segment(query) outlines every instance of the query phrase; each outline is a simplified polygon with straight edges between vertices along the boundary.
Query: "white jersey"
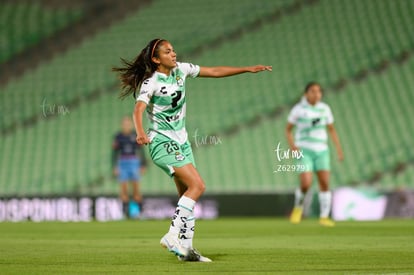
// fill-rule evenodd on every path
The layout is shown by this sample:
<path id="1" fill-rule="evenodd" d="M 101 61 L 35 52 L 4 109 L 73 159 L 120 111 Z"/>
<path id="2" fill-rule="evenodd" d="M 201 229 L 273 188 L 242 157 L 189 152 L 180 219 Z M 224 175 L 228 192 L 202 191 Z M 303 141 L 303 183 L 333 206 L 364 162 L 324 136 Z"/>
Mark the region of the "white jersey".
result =
<path id="1" fill-rule="evenodd" d="M 313 106 L 309 104 L 304 96 L 301 101 L 294 106 L 288 117 L 288 122 L 296 126 L 295 145 L 302 148 L 320 152 L 328 149 L 328 137 L 326 129 L 326 126 L 333 123 L 334 119 L 330 108 L 326 103 L 320 102 Z"/>
<path id="2" fill-rule="evenodd" d="M 181 144 L 187 141 L 188 135 L 185 126 L 186 105 L 185 92 L 185 85 L 186 77 L 189 76 L 194 78 L 197 77 L 200 71 L 200 66 L 187 63 L 181 63 L 177 62 L 177 66 L 171 71 L 170 75 L 166 75 L 157 71 L 149 78 L 143 81 L 139 94 L 136 100 L 145 102 L 147 105 L 146 111 L 150 122 L 148 136 L 151 141 L 157 133 L 163 134 Z"/>

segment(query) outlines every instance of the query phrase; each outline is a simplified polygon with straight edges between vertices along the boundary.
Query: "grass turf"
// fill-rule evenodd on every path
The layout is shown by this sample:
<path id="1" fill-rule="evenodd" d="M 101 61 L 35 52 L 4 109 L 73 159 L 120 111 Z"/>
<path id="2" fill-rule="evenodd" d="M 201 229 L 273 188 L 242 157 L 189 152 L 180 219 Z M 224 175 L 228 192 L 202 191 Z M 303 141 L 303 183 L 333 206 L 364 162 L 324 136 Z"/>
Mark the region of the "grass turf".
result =
<path id="1" fill-rule="evenodd" d="M 203 254 L 211 258 L 215 262 L 209 263 L 181 262 L 159 245 L 159 239 L 168 229 L 169 221 L 131 221 L 100 223 L 0 223 L 0 274 L 136 274 L 179 273 L 183 274 L 212 273 L 231 273 L 306 274 L 379 274 L 394 273 L 414 274 L 414 220 L 388 220 L 377 222 L 339 222 L 335 228 L 326 228 L 319 226 L 316 220 L 306 220 L 299 225 L 290 225 L 287 220 L 271 218 L 221 218 L 216 220 L 197 221 L 195 245 Z"/>

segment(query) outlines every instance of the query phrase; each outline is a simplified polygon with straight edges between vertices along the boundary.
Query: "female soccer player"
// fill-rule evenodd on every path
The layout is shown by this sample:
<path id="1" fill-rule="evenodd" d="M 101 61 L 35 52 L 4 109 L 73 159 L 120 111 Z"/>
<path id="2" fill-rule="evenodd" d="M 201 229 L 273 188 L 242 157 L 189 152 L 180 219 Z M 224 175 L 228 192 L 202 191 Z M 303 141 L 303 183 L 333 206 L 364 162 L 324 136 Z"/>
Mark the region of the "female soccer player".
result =
<path id="1" fill-rule="evenodd" d="M 145 171 L 146 163 L 144 148 L 136 143 L 136 135 L 133 131 L 133 123 L 131 117 L 123 117 L 121 125 L 121 131 L 115 135 L 112 146 L 112 167 L 114 176 L 117 176 L 120 183 L 120 198 L 123 204 L 123 208 L 124 216 L 128 218 L 130 215 L 129 207 L 130 201 L 128 189 L 128 184 L 131 183 L 133 191 L 133 201 L 138 205 L 139 211 L 142 211 L 142 195 L 140 191 L 140 185 L 139 181 L 142 173 Z M 132 218 L 136 218 L 137 213 L 135 213 Z"/>
<path id="2" fill-rule="evenodd" d="M 289 115 L 286 130 L 286 134 L 289 145 L 292 151 L 300 150 L 304 154 L 299 163 L 305 167 L 305 171 L 300 174 L 300 188 L 296 189 L 294 208 L 290 217 L 290 221 L 295 224 L 300 223 L 302 217 L 303 207 L 303 202 L 305 195 L 312 183 L 312 175 L 315 171 L 319 182 L 320 224 L 324 226 L 334 226 L 334 222 L 329 217 L 331 206 L 332 196 L 329 190 L 330 162 L 326 128 L 329 131 L 336 149 L 339 161 L 343 161 L 343 153 L 340 144 L 339 139 L 333 124 L 334 119 L 330 107 L 321 101 L 322 95 L 322 89 L 320 85 L 314 81 L 305 86 L 304 96 L 300 102 L 294 106 Z M 291 132 L 295 125 L 296 127 L 295 141 Z"/>
<path id="3" fill-rule="evenodd" d="M 243 67 L 230 67 L 226 66 L 212 67 L 204 67 L 187 63 L 177 62 L 177 55 L 169 41 L 162 39 L 154 39 L 148 43 L 134 61 L 130 62 L 123 59 L 124 67 L 112 69 L 119 72 L 123 89 L 121 97 L 129 96 L 139 90 L 133 115 L 137 136 L 137 144 L 148 144 L 151 157 L 154 163 L 173 178 L 180 198 L 168 232 L 161 239 L 160 244 L 178 256 L 181 260 L 200 261 L 211 261 L 209 259 L 200 255 L 192 246 L 195 222 L 193 211 L 196 202 L 204 192 L 205 185 L 196 168 L 190 143 L 189 143 L 185 126 L 186 104 L 186 91 L 185 86 L 187 77 L 225 77 L 249 72 L 253 73 L 272 70 L 271 66 L 258 65 Z M 150 124 L 148 132 L 143 130 L 142 115 L 146 109 Z"/>

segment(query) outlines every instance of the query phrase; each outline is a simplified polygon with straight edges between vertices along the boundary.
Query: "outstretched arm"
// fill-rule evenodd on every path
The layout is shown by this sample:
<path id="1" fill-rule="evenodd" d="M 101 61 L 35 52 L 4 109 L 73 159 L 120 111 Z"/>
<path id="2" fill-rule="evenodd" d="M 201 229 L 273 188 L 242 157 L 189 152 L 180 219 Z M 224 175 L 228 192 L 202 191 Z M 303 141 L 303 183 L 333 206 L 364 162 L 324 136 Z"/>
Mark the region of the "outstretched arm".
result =
<path id="1" fill-rule="evenodd" d="M 231 76 L 244 73 L 255 73 L 263 71 L 272 71 L 272 66 L 258 65 L 254 65 L 256 66 L 234 67 L 227 66 L 207 67 L 200 67 L 200 70 L 199 77 L 215 77 L 215 78 Z"/>

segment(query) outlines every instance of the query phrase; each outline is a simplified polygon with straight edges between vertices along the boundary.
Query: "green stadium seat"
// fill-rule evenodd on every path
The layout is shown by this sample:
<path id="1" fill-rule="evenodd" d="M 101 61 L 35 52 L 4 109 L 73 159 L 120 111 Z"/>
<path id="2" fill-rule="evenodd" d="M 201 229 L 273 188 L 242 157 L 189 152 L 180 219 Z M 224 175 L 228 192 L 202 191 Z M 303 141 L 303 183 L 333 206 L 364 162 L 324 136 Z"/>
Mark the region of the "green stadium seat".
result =
<path id="1" fill-rule="evenodd" d="M 3 62 L 11 58 L 16 54 L 29 47 L 34 45 L 43 39 L 60 30 L 72 23 L 78 20 L 82 17 L 82 10 L 78 8 L 62 9 L 53 9 L 38 3 L 2 3 L 0 10 L 0 25 L 5 26 L 0 29 L 0 62 Z"/>
<path id="2" fill-rule="evenodd" d="M 219 135 L 223 144 L 194 148 L 197 165 L 206 182 L 208 193 L 267 192 L 284 192 L 293 190 L 298 184 L 297 173 L 274 173 L 277 163 L 274 150 L 279 142 L 287 148 L 284 130 L 289 110 L 300 96 L 307 81 L 318 80 L 327 89 L 324 100 L 332 106 L 338 131 L 345 151 L 345 162 L 336 163 L 336 152 L 332 149 L 332 188 L 368 180 L 377 171 L 384 172 L 379 187 L 386 189 L 414 181 L 411 170 L 394 179 L 387 171 L 398 162 L 406 162 L 413 158 L 412 150 L 398 150 L 400 144 L 410 144 L 414 126 L 408 119 L 413 116 L 412 70 L 414 63 L 412 58 L 400 65 L 392 63 L 383 74 L 372 74 L 359 82 L 350 81 L 361 69 L 375 66 L 385 59 L 392 59 L 402 51 L 413 48 L 413 38 L 409 30 L 414 28 L 410 15 L 414 6 L 413 1 L 379 2 L 374 0 L 360 1 L 320 0 L 314 5 L 303 5 L 297 13 L 284 14 L 278 21 L 265 21 L 266 16 L 297 1 L 239 1 L 237 6 L 225 1 L 207 1 L 189 6 L 182 0 L 171 6 L 169 22 L 176 22 L 176 31 L 166 32 L 164 21 L 158 19 L 159 10 L 169 2 L 157 0 L 72 49 L 10 83 L 1 91 L 5 99 L 1 105 L 2 127 L 25 121 L 34 115 L 40 116 L 34 127 L 21 128 L 4 138 L 1 163 L 0 195 L 105 194 L 117 194 L 118 186 L 111 176 L 110 149 L 112 135 L 118 130 L 121 117 L 132 112 L 133 100 L 119 101 L 115 90 L 116 76 L 109 71 L 112 66 L 119 65 L 119 57 L 132 58 L 154 35 L 169 38 L 184 60 L 207 66 L 218 65 L 243 65 L 260 63 L 273 65 L 273 72 L 222 79 L 201 79 L 188 81 L 188 116 L 187 123 L 190 140 L 194 144 L 195 131 L 204 136 Z M 176 189 L 170 179 L 150 163 L 142 185 L 144 194 L 171 194 Z M 41 105 L 44 99 L 50 105 L 68 107 L 70 113 L 49 119 L 43 117 Z M 337 94 L 328 89 L 340 79 L 348 79 L 348 85 Z M 195 56 L 194 50 L 210 43 L 220 37 L 226 42 L 204 50 Z M 91 100 L 87 98 L 98 89 L 111 91 Z M 267 116 L 270 111 L 282 108 L 282 114 L 275 118 Z M 248 29 L 255 20 L 264 20 L 253 32 Z M 48 22 L 58 20 L 56 14 L 41 16 Z M 80 106 L 71 108 L 68 103 L 80 97 Z M 241 30 L 241 35 L 226 41 L 228 36 Z M 237 128 L 238 132 L 226 135 L 226 129 Z M 62 27 L 73 19 L 62 19 Z M 19 169 L 23 164 L 27 172 L 21 173 Z M 66 18 L 74 18 L 65 10 Z M 34 18 L 43 14 L 40 9 Z M 189 17 L 182 21 L 182 13 Z"/>

